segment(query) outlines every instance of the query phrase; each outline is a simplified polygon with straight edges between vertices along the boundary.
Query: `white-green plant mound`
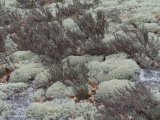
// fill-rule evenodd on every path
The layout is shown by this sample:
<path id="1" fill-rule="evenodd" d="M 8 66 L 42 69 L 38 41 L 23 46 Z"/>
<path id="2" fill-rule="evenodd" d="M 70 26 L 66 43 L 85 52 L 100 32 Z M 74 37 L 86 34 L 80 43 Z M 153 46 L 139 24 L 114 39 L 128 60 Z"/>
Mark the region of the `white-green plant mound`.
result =
<path id="1" fill-rule="evenodd" d="M 30 79 L 35 78 L 38 73 L 43 72 L 46 70 L 44 69 L 42 64 L 38 63 L 29 63 L 31 64 L 23 65 L 19 68 L 12 72 L 10 76 L 9 81 L 13 83 L 20 82 L 26 82 Z"/>
<path id="2" fill-rule="evenodd" d="M 33 93 L 29 95 L 30 100 L 35 102 L 40 101 L 40 100 L 45 98 L 45 90 L 43 89 L 39 89 Z"/>
<path id="3" fill-rule="evenodd" d="M 97 82 L 101 82 L 110 80 L 115 79 L 125 79 L 129 80 L 134 78 L 138 76 L 140 71 L 140 68 L 134 60 L 130 59 L 124 59 L 128 57 L 124 54 L 114 54 L 116 55 L 111 55 L 106 57 L 106 60 L 102 62 L 94 61 L 88 63 L 89 72 L 88 74 L 91 79 L 91 81 Z"/>
<path id="4" fill-rule="evenodd" d="M 82 117 L 83 115 L 88 113 L 91 114 L 92 117 L 97 111 L 96 107 L 91 104 L 92 103 L 85 102 L 75 103 L 74 101 L 66 99 L 57 99 L 56 101 L 40 103 L 34 103 L 29 106 L 26 111 L 26 116 L 34 120 L 52 120 L 50 119 L 56 120 L 56 119 L 60 120 L 71 119 L 75 119 L 77 117 Z"/>
<path id="5" fill-rule="evenodd" d="M 49 98 L 65 98 L 71 96 L 75 95 L 74 94 L 73 88 L 72 87 L 68 87 L 62 83 L 58 81 L 58 82 L 55 83 L 47 89 L 46 93 L 46 97 Z"/>
<path id="6" fill-rule="evenodd" d="M 94 95 L 98 98 L 102 97 L 106 97 L 111 94 L 113 94 L 117 89 L 126 88 L 124 87 L 129 87 L 131 86 L 129 85 L 134 86 L 134 83 L 132 82 L 127 81 L 129 80 L 121 80 L 113 79 L 115 80 L 105 81 L 99 84 L 98 90 L 96 91 L 96 95 Z"/>
<path id="7" fill-rule="evenodd" d="M 11 111 L 12 106 L 1 100 L 0 101 L 0 120 L 5 120 L 5 118 L 8 114 L 9 116 L 9 114 Z"/>

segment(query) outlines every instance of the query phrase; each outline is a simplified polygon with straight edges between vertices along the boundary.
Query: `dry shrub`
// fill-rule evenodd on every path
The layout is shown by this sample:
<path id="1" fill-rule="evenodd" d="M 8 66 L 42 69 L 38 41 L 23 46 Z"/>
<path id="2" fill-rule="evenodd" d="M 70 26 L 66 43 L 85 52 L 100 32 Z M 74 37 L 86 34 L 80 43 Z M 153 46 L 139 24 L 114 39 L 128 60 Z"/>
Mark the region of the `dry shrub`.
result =
<path id="1" fill-rule="evenodd" d="M 24 23 L 22 26 L 21 25 L 17 31 L 17 27 L 18 28 L 15 23 L 16 28 L 13 25 L 10 27 L 14 29 L 10 29 L 8 30 L 13 31 L 9 33 L 13 33 L 11 37 L 12 38 L 14 42 L 18 44 L 20 49 L 23 50 L 29 50 L 38 54 L 45 54 L 50 57 L 56 60 L 59 60 L 70 55 L 78 54 L 76 49 L 74 48 L 78 46 L 76 45 L 76 41 L 71 41 L 74 39 L 70 40 L 70 38 L 73 36 L 66 36 L 66 32 L 63 27 L 63 26 L 57 23 L 55 23 L 54 18 L 50 12 L 49 13 L 48 9 L 40 8 L 37 10 L 30 11 L 32 12 L 21 22 L 25 22 Z"/>
<path id="2" fill-rule="evenodd" d="M 5 26 L 1 32 L 0 33 L 2 38 L 6 37 L 8 34 L 12 34 L 12 38 L 14 42 L 18 44 L 20 49 L 23 50 L 30 50 L 38 54 L 45 54 L 50 57 L 56 60 L 59 60 L 64 58 L 70 55 L 82 55 L 86 54 L 97 55 L 103 55 L 103 54 L 107 55 L 114 52 L 111 48 L 104 45 L 101 40 L 104 36 L 106 30 L 107 24 L 105 20 L 105 16 L 103 12 L 99 11 L 97 13 L 97 17 L 95 21 L 91 15 L 92 14 L 84 14 L 82 18 L 77 18 L 77 22 L 79 26 L 80 29 L 74 30 L 76 31 L 70 30 L 66 30 L 63 26 L 58 23 L 55 22 L 56 19 L 54 18 L 48 9 L 40 8 L 39 9 L 35 9 L 31 10 L 29 14 L 28 13 L 23 17 L 17 12 L 13 13 L 13 12 L 2 14 L 6 17 L 1 17 L 1 23 Z M 86 4 L 82 4 L 79 2 L 75 2 L 70 8 L 66 8 L 69 10 L 61 10 L 68 13 L 66 13 L 60 12 L 61 7 L 59 9 L 60 14 L 64 14 L 62 16 L 75 14 L 77 13 L 82 15 L 83 13 L 83 9 L 87 8 L 89 6 Z M 75 12 L 75 10 L 79 10 L 75 13 L 71 12 Z M 6 26 L 8 25 L 9 27 Z"/>
<path id="3" fill-rule="evenodd" d="M 101 1 L 99 0 L 94 0 L 94 3 L 97 4 L 101 3 Z"/>
<path id="4" fill-rule="evenodd" d="M 10 33 L 12 33 L 18 29 L 19 29 L 19 25 L 18 23 L 22 17 L 21 16 L 18 12 L 15 11 L 13 12 L 4 7 L 5 3 L 6 2 L 2 0 L 1 2 L 0 0 L 0 52 L 3 52 L 3 55 L 6 51 L 5 48 L 5 40 L 6 36 Z"/>
<path id="5" fill-rule="evenodd" d="M 132 86 L 117 90 L 114 94 L 107 95 L 109 96 L 105 98 L 103 96 L 99 98 L 98 106 L 102 105 L 100 106 L 102 107 L 98 107 L 99 111 L 102 115 L 102 116 L 96 119 L 101 120 L 106 120 L 104 119 L 111 120 L 121 120 L 121 119 L 125 120 L 129 120 L 129 116 L 131 118 L 132 116 L 132 120 L 158 120 L 160 115 L 160 114 L 156 112 L 156 111 L 160 109 L 160 104 L 153 96 L 149 89 L 146 88 L 143 84 L 139 83 L 136 83 L 134 87 Z"/>
<path id="6" fill-rule="evenodd" d="M 60 7 L 59 5 L 56 6 L 57 8 L 56 16 L 58 21 L 69 17 L 76 18 L 80 17 L 79 16 L 84 14 L 87 8 L 88 10 L 89 8 L 89 4 L 83 3 L 85 4 L 83 4 L 79 2 L 75 2 L 74 4 L 69 4 L 68 7 L 62 7 L 64 6 Z"/>
<path id="7" fill-rule="evenodd" d="M 41 7 L 37 9 L 32 9 L 28 15 L 27 15 L 25 19 L 26 23 L 32 26 L 38 25 L 39 24 L 43 22 L 52 22 L 50 21 L 54 20 L 54 18 L 51 13 L 47 8 Z"/>
<path id="8" fill-rule="evenodd" d="M 87 36 L 91 38 L 93 38 L 98 39 L 98 40 L 103 38 L 105 33 L 105 29 L 108 27 L 107 24 L 107 23 L 105 19 L 104 13 L 102 11 L 98 11 L 97 13 L 97 17 L 95 21 L 94 18 L 93 18 L 91 13 L 84 14 L 82 18 L 78 19 L 77 23 L 78 25 L 78 26 L 82 32 L 83 33 Z"/>
<path id="9" fill-rule="evenodd" d="M 150 61 L 155 59 L 154 58 L 158 53 L 160 44 L 157 37 L 157 39 L 153 38 L 149 38 L 147 29 L 143 26 L 139 28 L 129 29 L 126 27 L 123 28 L 124 35 L 122 34 L 114 34 L 115 38 L 115 39 L 112 43 L 112 44 L 115 48 L 118 51 L 127 53 L 130 57 L 135 59 L 139 65 L 140 64 L 143 67 L 147 67 L 151 66 Z"/>
<path id="10" fill-rule="evenodd" d="M 52 67 L 50 69 L 52 77 L 51 82 L 51 83 L 56 81 L 60 81 L 66 85 L 68 86 L 72 86 L 74 90 L 75 94 L 75 96 L 78 100 L 87 99 L 89 98 L 88 83 L 88 75 L 87 77 L 88 70 L 85 65 L 86 64 L 79 64 L 81 65 L 75 64 L 77 65 L 71 65 L 69 61 L 68 60 L 66 65 L 64 65 L 61 63 L 56 64 Z"/>
<path id="11" fill-rule="evenodd" d="M 4 44 L 4 42 L 2 36 L 0 34 L 0 53 L 4 51 L 5 51 Z"/>
<path id="12" fill-rule="evenodd" d="M 54 2 L 63 2 L 63 0 L 17 0 L 18 4 L 17 7 L 24 8 L 28 8 L 26 9 L 30 8 L 30 9 L 38 7 L 45 6 L 46 4 L 50 4 Z"/>
<path id="13" fill-rule="evenodd" d="M 84 15 L 84 18 L 79 20 L 79 24 L 80 30 L 76 30 L 64 29 L 64 27 L 60 24 L 54 21 L 55 20 L 54 18 L 49 11 L 42 8 L 42 9 L 30 13 L 25 21 L 25 23 L 17 32 L 16 29 L 13 35 L 12 33 L 12 38 L 14 42 L 18 44 L 20 49 L 23 50 L 29 50 L 38 54 L 45 54 L 51 58 L 58 61 L 70 55 L 83 55 L 85 54 L 100 55 L 113 53 L 113 50 L 111 48 L 104 45 L 101 40 L 104 36 L 105 28 L 105 24 L 104 15 L 101 11 L 97 12 L 97 19 L 95 22 L 93 18 L 92 18 L 90 14 L 88 14 Z"/>
<path id="14" fill-rule="evenodd" d="M 4 6 L 5 6 L 5 2 L 4 0 L 0 0 L 0 67 L 1 65 L 0 74 L 0 78 L 2 78 L 0 82 L 5 82 L 5 80 L 8 80 L 9 75 L 12 70 L 13 72 L 14 67 L 11 60 L 8 57 L 7 59 L 8 54 L 6 49 L 5 46 L 5 37 L 10 33 L 8 32 L 12 32 L 11 29 L 14 23 L 20 19 L 20 17 L 18 13 L 16 12 L 11 12 L 11 11 L 6 9 Z"/>
<path id="15" fill-rule="evenodd" d="M 18 25 L 19 27 L 19 22 L 22 18 L 22 17 L 17 11 L 13 11 L 9 10 L 8 9 L 4 7 L 5 3 L 6 2 L 2 0 L 1 2 L 0 0 L 0 27 L 1 25 L 0 32 L 0 37 L 2 38 L 1 40 L 5 38 L 9 33 L 13 33 L 15 29 L 16 31 L 18 27 L 19 30 Z"/>
<path id="16" fill-rule="evenodd" d="M 102 41 L 102 38 L 104 38 L 104 35 L 108 26 L 107 22 L 106 22 L 104 13 L 102 11 L 98 11 L 97 14 L 96 20 L 92 17 L 91 13 L 84 14 L 83 17 L 77 20 L 77 23 L 82 33 L 86 36 L 87 40 L 85 44 L 86 45 L 85 50 L 84 50 L 86 54 L 97 55 L 107 55 L 115 52 L 113 51 L 115 50 L 113 50 L 111 45 L 106 46 Z"/>
<path id="17" fill-rule="evenodd" d="M 1 22 L 0 20 L 0 25 L 3 26 L 9 25 L 13 22 L 18 21 L 21 19 L 21 15 L 17 12 L 9 12 L 7 13 L 6 13 L 0 16 Z"/>
<path id="18" fill-rule="evenodd" d="M 5 3 L 4 0 L 3 0 L 1 1 L 0 2 L 0 26 L 2 26 L 3 25 L 1 21 L 3 20 L 3 16 L 5 15 L 5 9 L 3 7 Z M 3 34 L 3 30 L 4 29 L 0 28 L 0 52 L 3 52 L 5 50 L 4 45 Z"/>
<path id="19" fill-rule="evenodd" d="M 72 83 L 70 83 L 74 89 L 76 99 L 77 98 L 79 99 L 77 100 L 87 99 L 89 98 L 88 79 L 88 74 L 87 76 L 88 71 L 87 66 L 86 68 L 85 64 L 75 65 L 71 65 L 69 61 L 68 60 L 66 68 L 64 70 L 64 75 L 66 76 L 65 79 L 70 81 Z"/>
<path id="20" fill-rule="evenodd" d="M 122 23 L 122 21 L 120 17 L 120 13 L 122 13 L 117 9 L 115 7 L 115 9 L 107 11 L 105 15 L 106 17 L 111 19 L 112 22 Z"/>
<path id="21" fill-rule="evenodd" d="M 46 54 L 50 57 L 54 59 L 60 59 L 66 57 L 66 55 L 69 55 L 71 50 L 70 49 L 72 45 L 72 44 L 66 36 L 65 38 L 65 34 L 63 29 L 62 26 L 59 25 L 54 23 L 49 24 L 47 23 L 43 23 L 36 26 L 37 27 L 32 27 L 32 28 L 28 25 L 24 26 L 24 28 L 23 28 L 15 34 L 13 34 L 12 38 L 19 46 L 20 44 L 21 49 L 26 50 L 30 50 L 38 54 Z"/>

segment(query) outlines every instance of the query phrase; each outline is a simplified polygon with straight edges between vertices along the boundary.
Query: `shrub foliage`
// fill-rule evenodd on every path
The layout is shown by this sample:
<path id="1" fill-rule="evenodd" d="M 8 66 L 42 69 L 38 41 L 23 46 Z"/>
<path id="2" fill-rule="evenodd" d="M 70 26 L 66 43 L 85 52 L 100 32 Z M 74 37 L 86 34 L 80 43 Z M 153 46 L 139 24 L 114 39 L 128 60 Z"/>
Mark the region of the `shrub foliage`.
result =
<path id="1" fill-rule="evenodd" d="M 59 81 L 60 81 L 66 85 L 68 86 L 72 86 L 74 90 L 75 94 L 74 92 L 76 99 L 77 97 L 77 100 L 87 99 L 91 96 L 89 96 L 88 81 L 88 77 L 87 72 L 88 74 L 88 70 L 85 65 L 86 64 L 79 64 L 81 65 L 75 64 L 77 65 L 71 65 L 71 64 L 68 59 L 67 62 L 67 63 L 68 64 L 64 65 L 61 63 L 57 64 L 50 68 L 50 69 L 52 76 L 52 82 Z"/>
<path id="2" fill-rule="evenodd" d="M 160 104 L 153 96 L 150 90 L 146 88 L 143 84 L 139 83 L 137 83 L 134 87 L 132 86 L 121 89 L 119 89 L 113 94 L 108 95 L 108 97 L 104 98 L 103 96 L 100 98 L 98 98 L 99 100 L 98 104 L 102 106 L 97 108 L 99 109 L 99 110 L 102 115 L 100 118 L 96 118 L 99 120 L 106 120 L 104 119 L 111 120 L 119 120 L 121 119 L 128 120 L 130 116 L 133 120 L 157 120 L 160 118 L 160 114 L 156 111 L 160 109 Z"/>
<path id="3" fill-rule="evenodd" d="M 160 44 L 159 40 L 155 38 L 150 38 L 148 34 L 149 33 L 147 29 L 143 26 L 139 27 L 141 28 L 130 29 L 126 27 L 123 28 L 123 30 L 124 34 L 114 34 L 115 38 L 115 39 L 112 43 L 112 44 L 115 48 L 118 51 L 127 53 L 130 57 L 134 59 L 143 67 L 147 67 L 151 66 L 150 61 L 154 59 L 158 53 Z"/>

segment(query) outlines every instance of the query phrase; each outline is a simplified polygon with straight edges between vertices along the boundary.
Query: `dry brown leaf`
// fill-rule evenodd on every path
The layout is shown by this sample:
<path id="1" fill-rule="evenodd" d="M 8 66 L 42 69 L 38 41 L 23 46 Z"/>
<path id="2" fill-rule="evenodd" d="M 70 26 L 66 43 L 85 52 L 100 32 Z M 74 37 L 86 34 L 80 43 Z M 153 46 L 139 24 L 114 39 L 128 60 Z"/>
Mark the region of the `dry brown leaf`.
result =
<path id="1" fill-rule="evenodd" d="M 41 103 L 45 102 L 45 98 L 43 98 L 38 101 L 36 102 Z"/>
<path id="2" fill-rule="evenodd" d="M 4 75 L 2 79 L 1 78 L 1 83 L 4 83 L 2 84 L 7 83 L 8 83 L 9 77 L 11 75 Z"/>
<path id="3" fill-rule="evenodd" d="M 151 60 L 150 64 L 154 67 L 160 67 L 160 63 L 159 62 L 155 60 Z"/>
<path id="4" fill-rule="evenodd" d="M 88 97 L 92 97 L 93 95 L 93 93 L 88 93 Z"/>
<path id="5" fill-rule="evenodd" d="M 17 88 L 14 88 L 14 93 L 19 93 L 21 91 Z"/>
<path id="6" fill-rule="evenodd" d="M 91 103 L 96 104 L 97 101 L 96 100 L 94 96 L 91 96 L 87 101 Z"/>
<path id="7" fill-rule="evenodd" d="M 127 18 L 127 14 L 123 13 L 121 13 L 120 16 L 124 18 Z"/>
<path id="8" fill-rule="evenodd" d="M 10 68 L 5 68 L 5 74 L 10 74 L 12 72 L 8 69 Z"/>
<path id="9" fill-rule="evenodd" d="M 88 81 L 89 86 L 90 86 L 92 91 L 95 92 L 96 92 L 97 88 L 98 90 L 98 85 L 93 83 L 90 81 Z"/>
<path id="10" fill-rule="evenodd" d="M 24 26 L 26 23 L 26 21 L 24 20 L 20 20 L 18 24 L 20 26 Z"/>
<path id="11" fill-rule="evenodd" d="M 48 101 L 51 101 L 53 99 L 49 98 L 44 98 L 40 99 L 39 101 L 36 102 L 41 103 Z"/>
<path id="12" fill-rule="evenodd" d="M 76 96 L 70 96 L 70 99 L 75 101 L 75 102 L 79 100 Z"/>
<path id="13" fill-rule="evenodd" d="M 120 115 L 121 119 L 124 120 L 125 118 L 125 113 L 123 111 Z"/>
<path id="14" fill-rule="evenodd" d="M 155 18 L 159 18 L 160 17 L 160 13 L 156 13 L 155 16 Z"/>

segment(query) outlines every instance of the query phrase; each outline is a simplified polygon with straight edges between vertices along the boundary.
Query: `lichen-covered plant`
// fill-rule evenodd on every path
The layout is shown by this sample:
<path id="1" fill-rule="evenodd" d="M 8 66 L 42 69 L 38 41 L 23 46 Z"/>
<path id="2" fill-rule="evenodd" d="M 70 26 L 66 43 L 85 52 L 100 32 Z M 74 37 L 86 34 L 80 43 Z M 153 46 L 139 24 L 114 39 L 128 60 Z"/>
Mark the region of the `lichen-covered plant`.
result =
<path id="1" fill-rule="evenodd" d="M 99 108 L 98 106 L 99 112 L 103 115 L 100 117 L 96 119 L 101 120 L 106 120 L 104 119 L 111 120 L 119 120 L 121 119 L 128 120 L 129 118 L 135 120 L 158 120 L 160 115 L 160 114 L 156 112 L 156 111 L 160 109 L 160 104 L 153 96 L 150 90 L 146 88 L 143 84 L 139 83 L 138 83 L 134 85 L 136 86 L 125 87 L 127 88 L 118 89 L 114 94 L 107 95 L 109 96 L 105 98 L 103 96 L 99 98 L 98 104 Z"/>
<path id="2" fill-rule="evenodd" d="M 142 67 L 147 67 L 151 66 L 150 61 L 153 60 L 158 53 L 159 48 L 160 44 L 158 40 L 158 39 L 153 38 L 149 38 L 147 29 L 143 26 L 139 28 L 129 29 L 126 27 L 123 28 L 123 30 L 124 34 L 114 34 L 115 38 L 115 39 L 112 43 L 112 44 L 115 48 L 118 51 L 127 53 L 130 57 L 135 59 Z M 147 60 L 148 59 L 150 60 Z"/>

